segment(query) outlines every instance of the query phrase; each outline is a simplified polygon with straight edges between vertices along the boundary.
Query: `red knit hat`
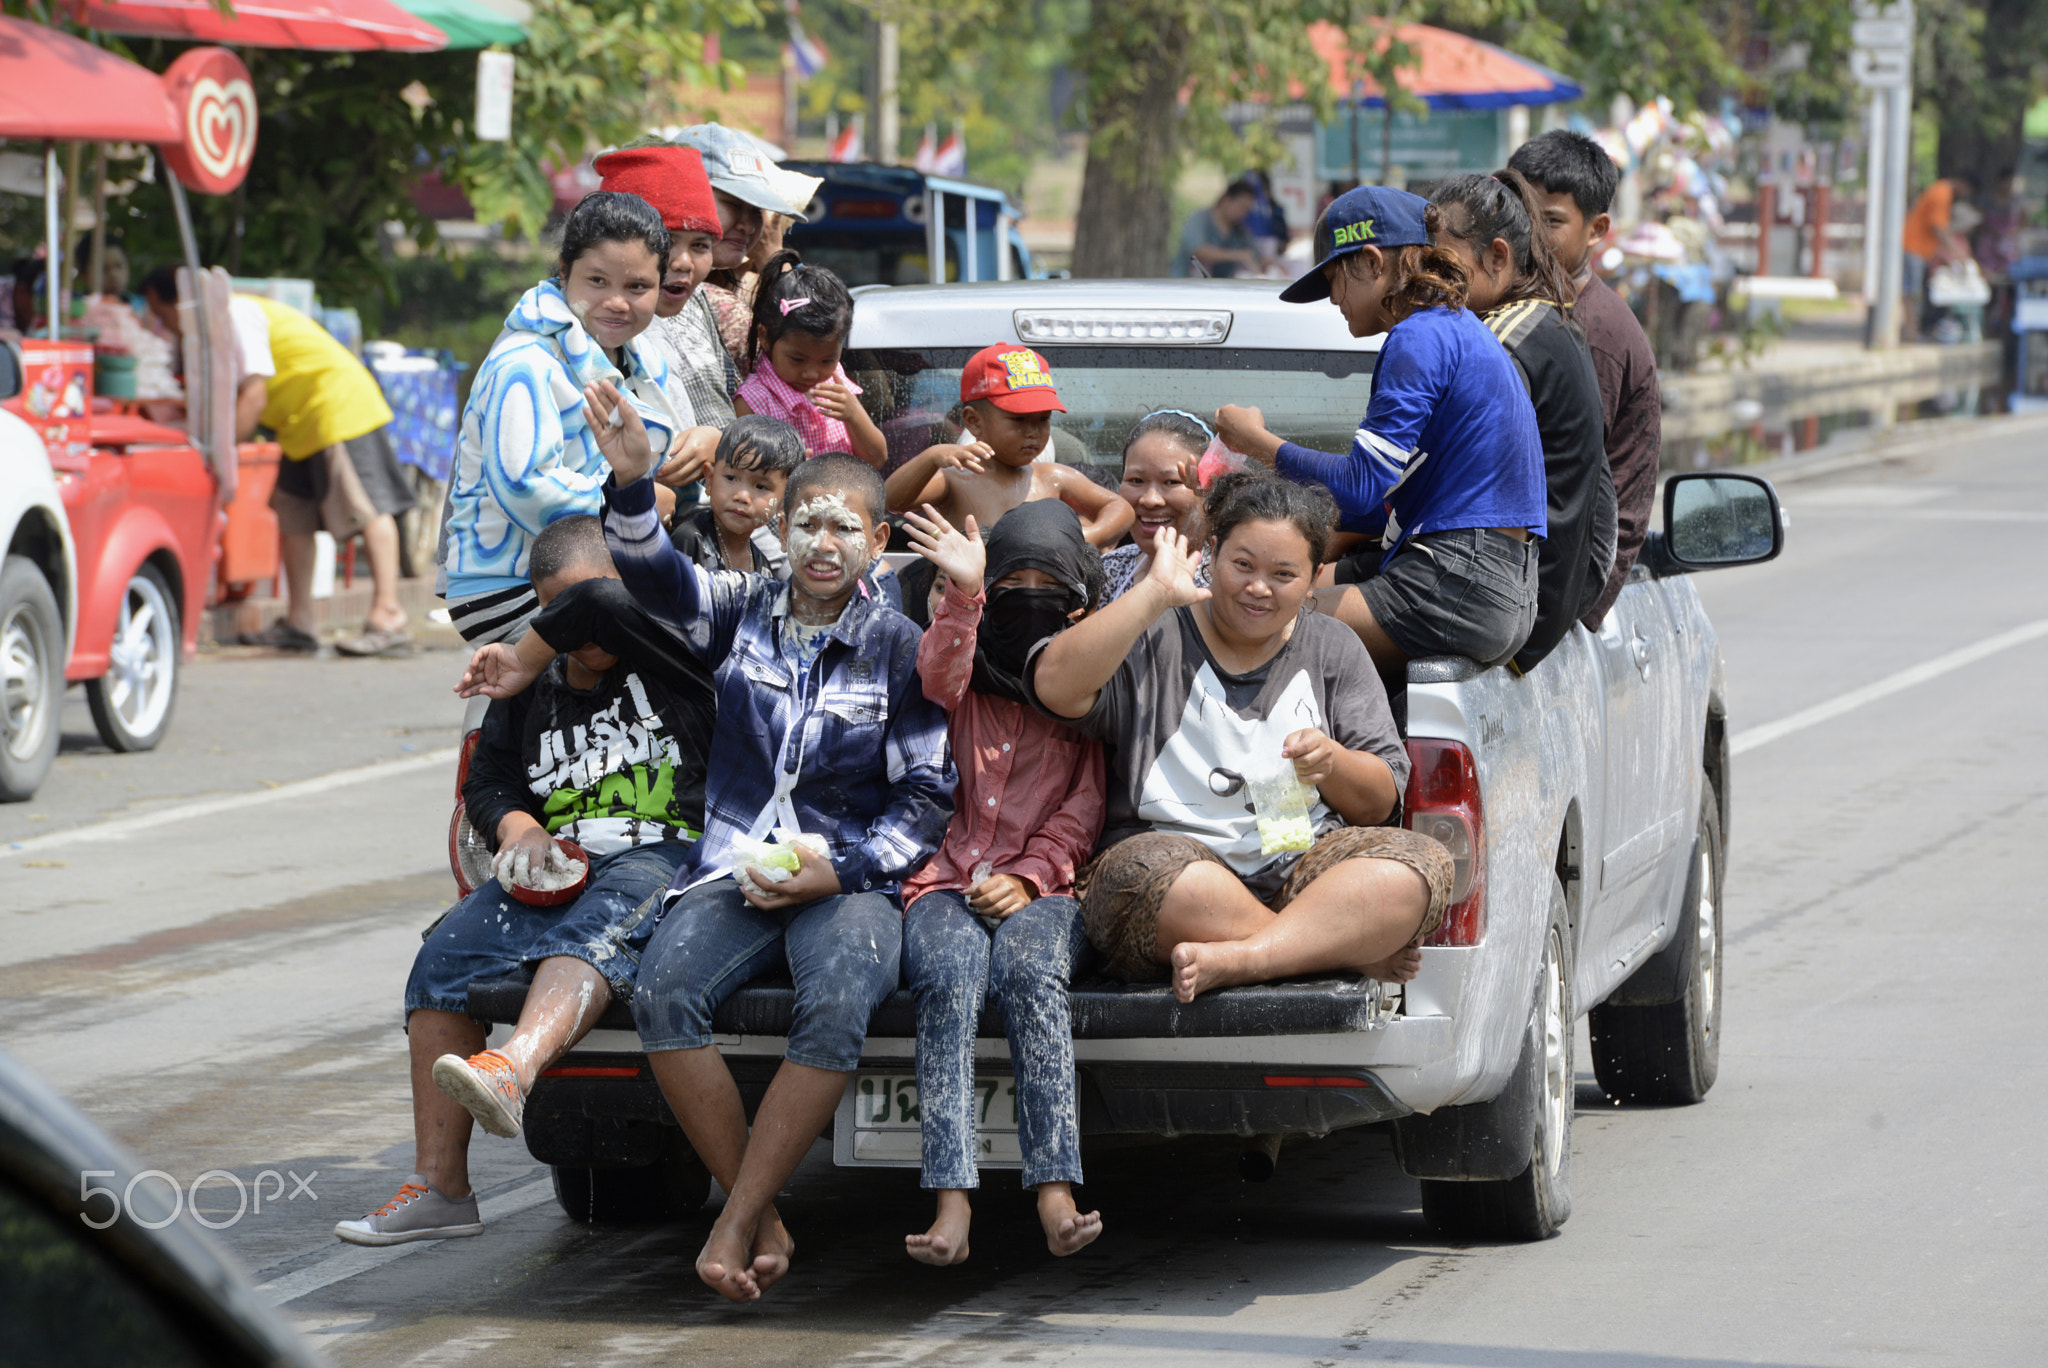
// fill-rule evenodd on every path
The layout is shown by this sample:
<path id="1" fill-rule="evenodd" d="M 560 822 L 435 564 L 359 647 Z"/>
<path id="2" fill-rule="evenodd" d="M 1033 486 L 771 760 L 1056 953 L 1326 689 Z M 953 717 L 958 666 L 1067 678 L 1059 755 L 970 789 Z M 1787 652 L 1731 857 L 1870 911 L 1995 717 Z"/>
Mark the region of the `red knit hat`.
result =
<path id="1" fill-rule="evenodd" d="M 712 190 L 698 150 L 675 146 L 649 146 L 610 152 L 597 158 L 592 165 L 602 179 L 601 190 L 637 195 L 653 206 L 671 232 L 701 232 L 716 236 L 723 232 Z"/>

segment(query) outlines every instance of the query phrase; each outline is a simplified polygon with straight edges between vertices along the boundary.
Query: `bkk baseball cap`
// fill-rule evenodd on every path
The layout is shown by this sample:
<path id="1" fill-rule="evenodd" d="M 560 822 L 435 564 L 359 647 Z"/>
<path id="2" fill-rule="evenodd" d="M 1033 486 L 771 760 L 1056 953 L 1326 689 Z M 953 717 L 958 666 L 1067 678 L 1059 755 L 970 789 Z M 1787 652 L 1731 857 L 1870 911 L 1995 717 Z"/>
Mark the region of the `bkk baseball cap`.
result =
<path id="1" fill-rule="evenodd" d="M 601 189 L 635 195 L 654 206 L 671 232 L 698 232 L 718 236 L 722 231 L 716 205 L 700 153 L 692 148 L 672 146 L 649 146 L 612 151 L 597 158 L 592 165 L 602 179 Z"/>
<path id="2" fill-rule="evenodd" d="M 1384 248 L 1430 244 L 1423 216 L 1429 202 L 1410 192 L 1385 187 L 1370 186 L 1353 189 L 1333 200 L 1318 220 L 1313 231 L 1312 252 L 1317 264 L 1282 291 L 1280 298 L 1288 302 L 1312 302 L 1330 297 L 1330 284 L 1323 271 L 1331 263 L 1368 245 Z"/>
<path id="3" fill-rule="evenodd" d="M 807 221 L 804 204 L 792 204 L 774 175 L 778 169 L 765 144 L 747 134 L 715 123 L 695 125 L 678 131 L 673 142 L 698 150 L 712 187 L 765 211 L 780 213 L 802 222 Z"/>
<path id="4" fill-rule="evenodd" d="M 962 370 L 961 401 L 986 400 L 1008 413 L 1021 414 L 1067 411 L 1058 398 L 1048 366 L 1041 355 L 1019 344 L 996 344 L 973 355 Z"/>

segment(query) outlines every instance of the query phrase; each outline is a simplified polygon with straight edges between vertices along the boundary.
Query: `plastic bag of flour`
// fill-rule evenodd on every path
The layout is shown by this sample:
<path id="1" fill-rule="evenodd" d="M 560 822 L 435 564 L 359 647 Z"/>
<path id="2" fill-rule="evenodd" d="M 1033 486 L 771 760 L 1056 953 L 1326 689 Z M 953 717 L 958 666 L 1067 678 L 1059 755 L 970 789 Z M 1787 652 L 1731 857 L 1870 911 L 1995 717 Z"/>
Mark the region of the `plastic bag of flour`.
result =
<path id="1" fill-rule="evenodd" d="M 778 826 L 768 841 L 756 841 L 743 838 L 735 842 L 731 876 L 744 887 L 758 887 L 748 871 L 755 868 L 772 883 L 784 882 L 802 867 L 795 847 L 800 844 L 821 858 L 830 855 L 825 837 L 815 833 L 797 833 Z"/>
<path id="2" fill-rule="evenodd" d="M 1248 457 L 1225 446 L 1219 437 L 1213 437 L 1197 463 L 1197 478 L 1200 486 L 1206 488 L 1222 475 L 1243 470 L 1249 463 Z"/>

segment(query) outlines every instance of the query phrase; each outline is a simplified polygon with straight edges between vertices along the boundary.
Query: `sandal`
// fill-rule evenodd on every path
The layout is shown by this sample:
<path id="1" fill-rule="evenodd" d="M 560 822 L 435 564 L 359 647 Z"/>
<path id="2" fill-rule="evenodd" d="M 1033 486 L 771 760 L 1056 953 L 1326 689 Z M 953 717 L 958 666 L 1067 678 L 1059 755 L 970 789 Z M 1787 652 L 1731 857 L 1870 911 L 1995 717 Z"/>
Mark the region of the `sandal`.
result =
<path id="1" fill-rule="evenodd" d="M 296 653 L 316 653 L 321 645 L 316 637 L 280 617 L 258 632 L 243 632 L 238 639 L 241 645 L 267 648 Z"/>
<path id="2" fill-rule="evenodd" d="M 404 629 L 390 630 L 373 628 L 366 625 L 364 631 L 358 636 L 340 639 L 335 642 L 336 652 L 353 657 L 367 657 L 411 654 L 415 639 Z"/>

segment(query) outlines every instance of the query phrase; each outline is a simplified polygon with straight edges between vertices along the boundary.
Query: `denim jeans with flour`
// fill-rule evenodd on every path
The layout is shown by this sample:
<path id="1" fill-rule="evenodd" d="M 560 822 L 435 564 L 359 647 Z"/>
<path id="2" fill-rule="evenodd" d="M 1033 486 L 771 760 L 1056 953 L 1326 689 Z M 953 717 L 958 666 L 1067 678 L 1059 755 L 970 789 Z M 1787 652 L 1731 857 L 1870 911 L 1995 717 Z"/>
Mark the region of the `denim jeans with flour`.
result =
<path id="1" fill-rule="evenodd" d="M 1024 1185 L 1082 1180 L 1068 986 L 1087 944 L 1078 901 L 1062 896 L 1041 897 L 989 929 L 957 891 L 927 893 L 907 910 L 904 928 L 904 969 L 917 1009 L 916 1073 L 922 1129 L 923 1188 L 968 1190 L 978 1186 L 975 1069 L 976 1028 L 985 1000 L 993 998 L 1003 1013 L 1015 1078 Z"/>

